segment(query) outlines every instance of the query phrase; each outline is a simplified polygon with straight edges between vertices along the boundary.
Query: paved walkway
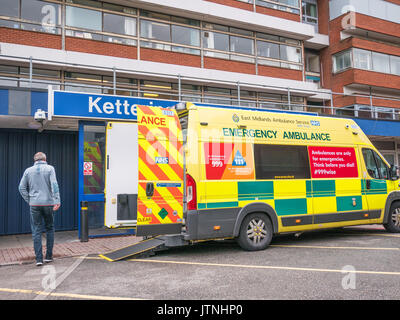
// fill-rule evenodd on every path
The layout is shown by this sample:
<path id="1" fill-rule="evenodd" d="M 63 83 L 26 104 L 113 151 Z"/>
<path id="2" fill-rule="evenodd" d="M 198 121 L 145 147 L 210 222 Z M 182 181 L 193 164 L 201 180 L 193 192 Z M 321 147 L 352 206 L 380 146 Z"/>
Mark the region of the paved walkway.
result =
<path id="1" fill-rule="evenodd" d="M 77 231 L 69 231 L 65 232 L 55 232 L 55 242 L 53 250 L 53 258 L 56 259 L 65 257 L 78 256 L 89 254 L 98 255 L 133 244 L 141 240 L 141 237 L 137 237 L 133 235 L 113 236 L 109 237 L 89 238 L 89 242 L 80 242 L 77 235 Z M 0 236 L 0 266 L 6 265 L 34 263 L 35 257 L 31 233 L 22 235 Z M 43 252 L 45 255 L 45 237 L 43 234 Z"/>

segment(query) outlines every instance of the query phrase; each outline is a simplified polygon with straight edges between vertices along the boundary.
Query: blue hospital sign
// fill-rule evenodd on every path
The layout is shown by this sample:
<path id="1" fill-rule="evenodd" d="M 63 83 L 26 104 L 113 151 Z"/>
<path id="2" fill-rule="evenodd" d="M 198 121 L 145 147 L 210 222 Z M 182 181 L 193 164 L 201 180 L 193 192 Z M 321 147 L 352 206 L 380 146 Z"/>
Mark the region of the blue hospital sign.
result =
<path id="1" fill-rule="evenodd" d="M 48 109 L 52 116 L 59 117 L 72 117 L 77 118 L 100 119 L 123 120 L 137 120 L 137 106 L 142 105 L 167 108 L 173 107 L 177 105 L 178 101 L 159 100 L 120 96 L 95 94 L 58 91 L 49 91 L 49 107 Z"/>

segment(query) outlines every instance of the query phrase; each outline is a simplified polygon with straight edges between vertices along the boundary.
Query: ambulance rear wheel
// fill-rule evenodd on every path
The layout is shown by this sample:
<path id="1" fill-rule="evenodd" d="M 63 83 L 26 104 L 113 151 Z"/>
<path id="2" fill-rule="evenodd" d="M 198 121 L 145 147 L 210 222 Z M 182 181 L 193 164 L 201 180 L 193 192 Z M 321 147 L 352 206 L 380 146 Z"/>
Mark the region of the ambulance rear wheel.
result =
<path id="1" fill-rule="evenodd" d="M 400 233 L 400 202 L 397 202 L 393 204 L 390 210 L 389 215 L 388 223 L 383 225 L 388 232 L 395 233 Z"/>
<path id="2" fill-rule="evenodd" d="M 246 216 L 242 223 L 237 241 L 241 248 L 248 251 L 253 251 L 262 250 L 268 247 L 272 239 L 273 231 L 272 225 L 270 220 L 265 214 L 261 213 L 253 213 L 247 216 Z"/>

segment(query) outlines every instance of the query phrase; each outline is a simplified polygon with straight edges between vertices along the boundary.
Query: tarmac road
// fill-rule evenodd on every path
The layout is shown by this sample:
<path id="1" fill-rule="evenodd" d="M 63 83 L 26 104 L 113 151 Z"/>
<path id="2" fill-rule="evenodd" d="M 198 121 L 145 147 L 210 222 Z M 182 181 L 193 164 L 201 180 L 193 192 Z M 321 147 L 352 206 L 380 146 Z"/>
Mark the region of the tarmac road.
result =
<path id="1" fill-rule="evenodd" d="M 216 241 L 200 243 L 192 246 L 172 249 L 158 253 L 154 256 L 114 262 L 109 262 L 96 256 L 56 259 L 53 263 L 40 267 L 30 264 L 4 266 L 0 267 L 0 300 L 16 299 L 21 300 L 44 299 L 48 300 L 61 299 L 107 300 L 134 299 L 157 300 L 159 305 L 164 300 L 282 300 L 400 300 L 400 234 L 390 234 L 381 229 L 362 227 L 349 228 L 305 233 L 297 237 L 290 235 L 275 237 L 269 249 L 258 252 L 244 252 L 232 241 Z"/>

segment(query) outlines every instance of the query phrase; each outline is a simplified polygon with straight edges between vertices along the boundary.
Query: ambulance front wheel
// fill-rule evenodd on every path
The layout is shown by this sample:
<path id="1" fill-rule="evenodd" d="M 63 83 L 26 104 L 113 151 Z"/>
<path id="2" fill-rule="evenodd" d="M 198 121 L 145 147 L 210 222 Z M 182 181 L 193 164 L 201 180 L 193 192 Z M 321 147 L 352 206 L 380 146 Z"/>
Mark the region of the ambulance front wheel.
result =
<path id="1" fill-rule="evenodd" d="M 384 224 L 385 229 L 389 232 L 394 233 L 400 233 L 400 202 L 395 202 L 391 207 L 389 214 L 389 216 L 388 223 Z"/>
<path id="2" fill-rule="evenodd" d="M 246 216 L 242 223 L 237 241 L 241 248 L 248 251 L 253 251 L 262 250 L 268 247 L 272 239 L 273 231 L 272 224 L 269 218 L 265 214 L 261 213 L 253 213 L 247 216 Z"/>

